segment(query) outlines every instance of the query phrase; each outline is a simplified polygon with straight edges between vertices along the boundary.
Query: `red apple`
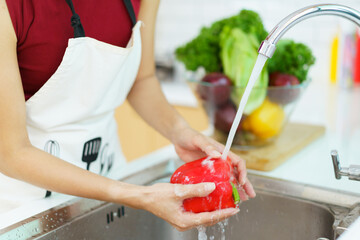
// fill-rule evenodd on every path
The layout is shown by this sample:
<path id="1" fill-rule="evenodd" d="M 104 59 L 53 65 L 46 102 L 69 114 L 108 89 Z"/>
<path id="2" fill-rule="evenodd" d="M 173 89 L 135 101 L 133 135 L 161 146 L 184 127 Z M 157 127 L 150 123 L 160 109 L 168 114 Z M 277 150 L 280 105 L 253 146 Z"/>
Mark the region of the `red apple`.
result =
<path id="1" fill-rule="evenodd" d="M 200 84 L 199 83 L 198 91 L 201 98 L 206 101 L 212 104 L 215 104 L 215 106 L 220 106 L 228 101 L 230 97 L 231 89 L 231 80 L 225 75 L 221 73 L 211 73 L 206 75 L 205 75 Z"/>
<path id="2" fill-rule="evenodd" d="M 236 115 L 237 110 L 235 106 L 231 101 L 226 101 L 228 102 L 216 109 L 215 116 L 214 122 L 215 128 L 224 132 L 227 133 L 230 131 L 231 127 Z M 238 125 L 237 131 L 241 130 L 241 124 Z M 243 115 L 242 120 L 244 117 Z"/>
<path id="3" fill-rule="evenodd" d="M 299 80 L 294 76 L 293 75 L 276 72 L 273 73 L 269 75 L 269 85 L 272 86 L 289 86 L 296 85 L 300 84 Z"/>
<path id="4" fill-rule="evenodd" d="M 301 89 L 297 87 L 291 87 L 293 86 L 301 84 L 300 83 L 298 79 L 296 77 L 292 75 L 275 72 L 275 73 L 270 74 L 269 85 L 272 87 L 268 89 L 268 96 L 271 101 L 279 104 L 284 105 L 288 104 L 297 100 L 300 95 Z"/>

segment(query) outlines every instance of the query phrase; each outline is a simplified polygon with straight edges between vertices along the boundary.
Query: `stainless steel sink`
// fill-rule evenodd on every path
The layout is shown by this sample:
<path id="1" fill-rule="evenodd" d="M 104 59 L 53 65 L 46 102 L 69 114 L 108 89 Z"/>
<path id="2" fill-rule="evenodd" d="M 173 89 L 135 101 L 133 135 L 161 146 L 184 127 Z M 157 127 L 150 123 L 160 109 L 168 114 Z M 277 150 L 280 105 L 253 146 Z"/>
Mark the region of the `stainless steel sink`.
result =
<path id="1" fill-rule="evenodd" d="M 254 240 L 260 239 L 279 240 L 335 239 L 351 222 L 348 217 L 351 210 L 359 204 L 360 196 L 352 194 L 313 187 L 285 181 L 258 176 L 250 175 L 250 179 L 257 191 L 257 198 L 240 204 L 240 213 L 223 223 L 207 228 L 208 239 L 224 239 L 231 240 L 235 239 Z M 104 239 L 117 239 L 132 240 L 142 239 L 170 240 L 197 239 L 198 233 L 196 229 L 180 233 L 164 221 L 145 211 L 128 208 L 124 206 L 85 199 L 77 199 L 40 214 L 0 231 L 0 240 L 9 239 Z M 168 181 L 168 177 L 172 170 L 167 163 L 163 163 L 122 180 L 139 184 L 150 184 L 155 181 Z"/>

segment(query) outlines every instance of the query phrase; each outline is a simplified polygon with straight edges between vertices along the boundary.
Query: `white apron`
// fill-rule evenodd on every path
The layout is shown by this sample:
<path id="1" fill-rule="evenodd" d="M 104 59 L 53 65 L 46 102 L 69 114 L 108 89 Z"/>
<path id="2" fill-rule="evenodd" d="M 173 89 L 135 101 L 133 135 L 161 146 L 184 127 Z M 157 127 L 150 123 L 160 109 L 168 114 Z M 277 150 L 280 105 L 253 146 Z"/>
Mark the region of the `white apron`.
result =
<path id="1" fill-rule="evenodd" d="M 56 156 L 79 167 L 86 169 L 92 172 L 116 179 L 118 170 L 125 164 L 125 159 L 122 153 L 117 133 L 117 126 L 114 117 L 114 110 L 124 102 L 132 86 L 137 74 L 141 57 L 141 39 L 140 32 L 141 22 L 137 22 L 133 29 L 132 36 L 126 48 L 119 47 L 87 37 L 81 37 L 69 39 L 68 45 L 61 63 L 57 70 L 39 91 L 26 102 L 27 119 L 27 128 L 32 145 Z M 45 198 L 46 190 L 10 178 L 0 173 L 0 213 L 30 201 Z"/>

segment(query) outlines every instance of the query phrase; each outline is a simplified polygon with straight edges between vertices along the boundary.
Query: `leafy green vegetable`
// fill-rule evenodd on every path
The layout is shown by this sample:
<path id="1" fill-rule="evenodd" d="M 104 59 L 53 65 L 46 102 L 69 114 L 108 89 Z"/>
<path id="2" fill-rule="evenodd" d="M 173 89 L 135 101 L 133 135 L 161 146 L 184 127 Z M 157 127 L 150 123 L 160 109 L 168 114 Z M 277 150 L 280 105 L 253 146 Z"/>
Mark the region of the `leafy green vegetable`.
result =
<path id="1" fill-rule="evenodd" d="M 257 50 L 259 45 L 258 39 L 252 34 L 247 34 L 239 28 L 232 28 L 225 26 L 220 36 L 220 48 L 221 46 L 220 55 L 223 66 L 223 72 L 231 79 L 234 86 L 236 86 L 232 95 L 234 102 L 238 105 L 249 79 L 258 56 Z M 250 114 L 261 105 L 266 97 L 268 82 L 268 72 L 265 66 L 258 79 L 255 83 L 254 88 L 250 95 L 246 106 L 244 110 L 244 114 Z"/>
<path id="2" fill-rule="evenodd" d="M 268 67 L 269 73 L 277 72 L 289 74 L 296 76 L 300 82 L 306 80 L 308 71 L 310 67 L 315 63 L 315 58 L 312 54 L 311 50 L 305 45 L 301 43 L 297 43 L 292 40 L 284 39 L 286 40 L 281 40 L 277 43 L 275 52 L 272 58 L 268 60 Z"/>
<path id="3" fill-rule="evenodd" d="M 266 38 L 267 33 L 258 14 L 256 12 L 249 10 L 242 10 L 239 14 L 213 23 L 210 27 L 206 27 L 202 28 L 198 36 L 183 46 L 177 48 L 175 53 L 178 60 L 184 63 L 188 70 L 194 71 L 201 66 L 205 68 L 206 72 L 222 72 L 222 63 L 219 55 L 220 49 L 219 43 L 220 41 L 220 34 L 225 26 L 232 28 L 238 27 L 245 32 L 254 35 L 259 42 Z"/>

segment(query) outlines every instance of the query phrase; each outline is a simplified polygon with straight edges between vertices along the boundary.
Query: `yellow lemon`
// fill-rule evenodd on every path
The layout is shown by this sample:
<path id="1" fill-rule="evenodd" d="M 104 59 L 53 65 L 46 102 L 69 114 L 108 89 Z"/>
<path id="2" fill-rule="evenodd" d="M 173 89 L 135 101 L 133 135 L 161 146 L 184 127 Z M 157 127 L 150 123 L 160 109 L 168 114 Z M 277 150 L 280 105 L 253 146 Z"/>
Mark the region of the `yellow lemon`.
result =
<path id="1" fill-rule="evenodd" d="M 285 114 L 282 108 L 278 105 L 269 101 L 270 100 L 266 99 L 261 106 L 248 116 L 244 121 L 243 126 L 243 130 L 250 131 L 260 138 L 265 139 L 270 138 L 276 136 L 280 132 L 284 122 Z"/>

